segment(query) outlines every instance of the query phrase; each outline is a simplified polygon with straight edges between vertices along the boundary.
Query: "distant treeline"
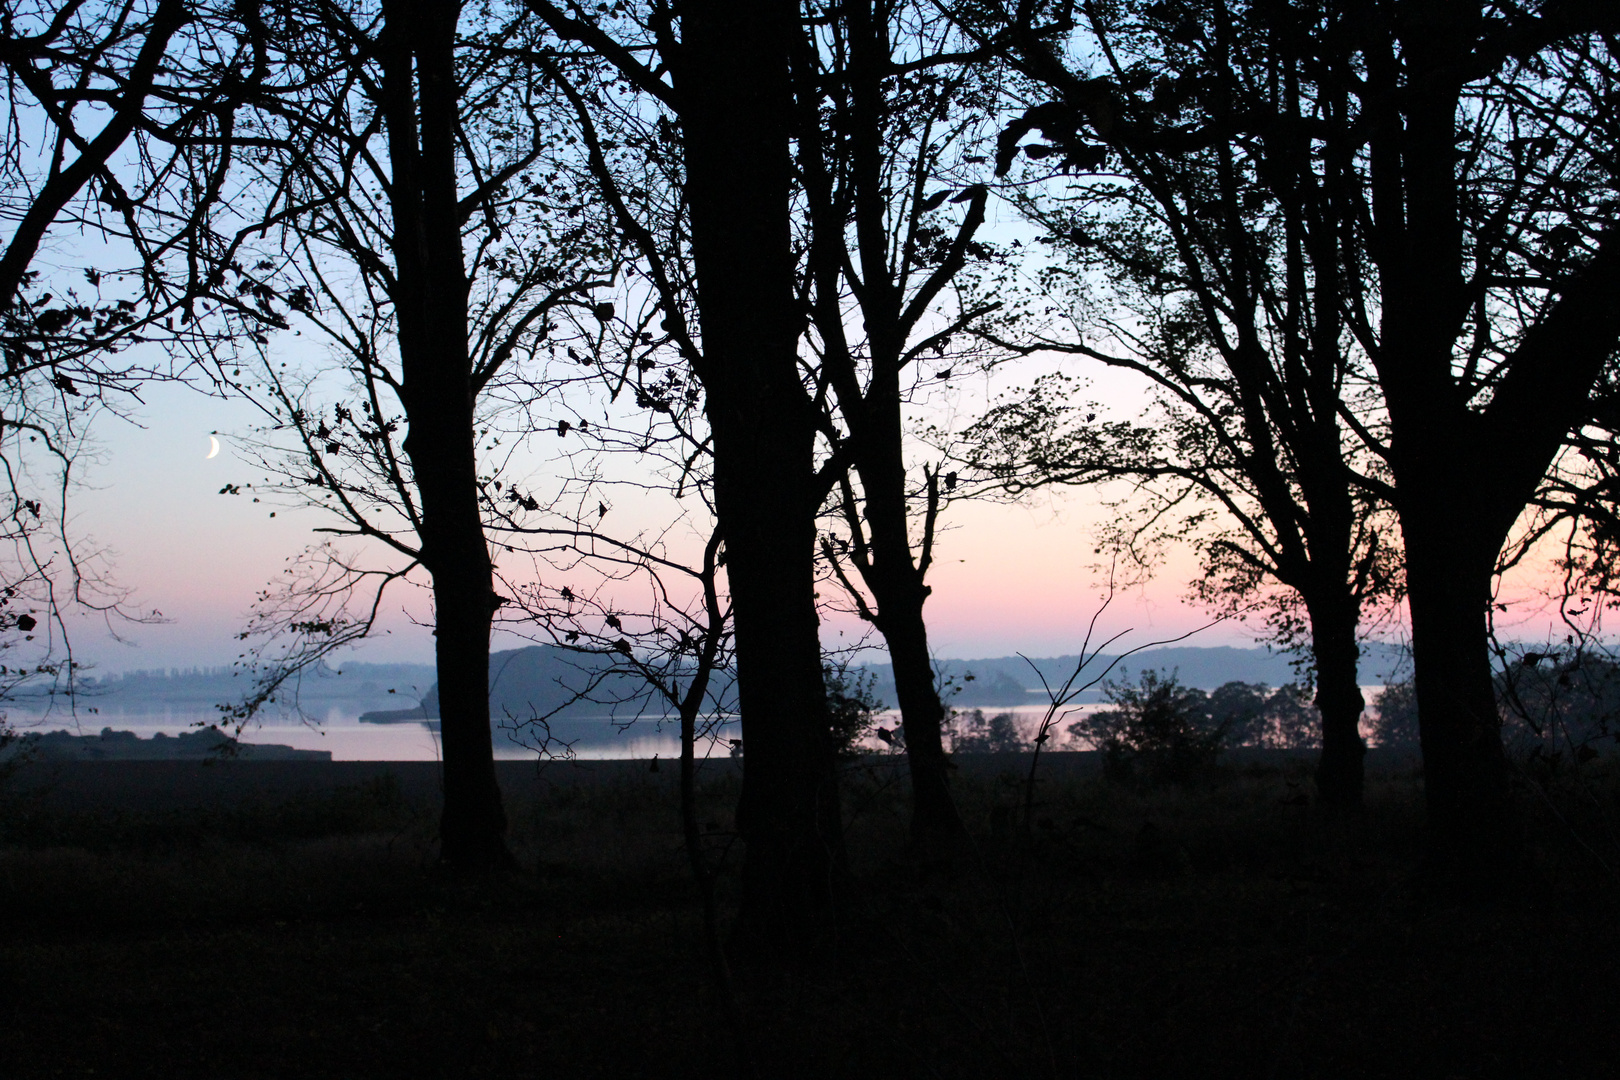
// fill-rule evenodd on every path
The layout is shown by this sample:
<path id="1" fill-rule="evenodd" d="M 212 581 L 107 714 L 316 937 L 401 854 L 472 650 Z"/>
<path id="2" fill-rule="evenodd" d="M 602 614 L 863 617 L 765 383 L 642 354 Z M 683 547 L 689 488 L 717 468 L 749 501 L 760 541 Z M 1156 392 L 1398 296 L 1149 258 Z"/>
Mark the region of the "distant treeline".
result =
<path id="1" fill-rule="evenodd" d="M 1144 670 L 1174 673 L 1180 685 L 1209 691 L 1233 681 L 1278 687 L 1301 680 L 1291 656 L 1263 648 L 1220 647 L 1172 647 L 1147 650 L 1120 659 L 1118 654 L 1095 657 L 1079 680 L 1083 684 L 1113 666 L 1106 679 L 1119 684 L 1136 682 Z M 1056 688 L 1074 671 L 1080 657 L 1074 655 L 1027 660 L 1018 656 L 961 660 L 949 659 L 935 662 L 942 681 L 956 690 L 952 702 L 959 705 L 1010 705 L 1041 702 L 1041 677 Z M 1393 678 L 1401 668 L 1406 655 L 1401 647 L 1377 643 L 1363 643 L 1358 680 L 1363 685 L 1380 685 Z M 888 664 L 873 664 L 867 668 L 877 676 L 876 695 L 892 707 L 895 701 L 892 671 Z M 1082 703 L 1103 701 L 1101 684 L 1081 699 Z"/>
<path id="2" fill-rule="evenodd" d="M 1207 690 L 1235 681 L 1277 687 L 1299 680 L 1289 656 L 1261 648 L 1211 647 L 1171 647 L 1144 651 L 1119 661 L 1107 677 L 1113 682 L 1132 682 L 1148 669 L 1174 673 L 1182 685 Z M 1034 704 L 1042 687 L 1037 671 L 1055 686 L 1068 677 L 1079 660 L 1075 655 L 1033 659 L 1033 667 L 1020 656 L 939 660 L 935 664 L 958 706 Z M 311 699 L 377 697 L 377 705 L 407 710 L 427 697 L 430 714 L 436 716 L 436 670 L 429 664 L 353 662 L 304 679 L 297 689 L 300 696 Z M 84 675 L 77 687 L 85 696 L 223 701 L 244 690 L 244 677 L 232 666 L 196 666 L 132 670 L 104 676 Z M 563 684 L 574 684 L 590 665 L 577 654 L 560 655 L 539 665 L 558 670 L 528 670 L 540 661 L 537 655 L 504 672 L 506 686 L 492 685 L 498 697 L 526 700 L 531 696 L 547 710 L 563 703 Z M 1399 669 L 1404 655 L 1399 647 L 1375 643 L 1362 645 L 1361 684 L 1381 685 Z M 876 678 L 875 693 L 891 708 L 896 700 L 890 664 L 865 665 Z M 1118 655 L 1103 655 L 1089 663 L 1084 682 L 1108 668 Z M 1080 700 L 1102 701 L 1101 686 Z M 617 685 L 607 697 L 629 696 Z M 497 654 L 506 659 L 526 650 Z"/>
<path id="3" fill-rule="evenodd" d="M 85 699 L 160 700 L 181 703 L 221 703 L 240 697 L 250 689 L 251 677 L 231 666 L 196 666 L 188 668 L 140 669 L 102 676 L 87 673 L 76 679 L 75 692 Z M 299 699 L 320 700 L 339 698 L 376 699 L 379 705 L 393 693 L 415 701 L 436 679 L 432 665 L 408 664 L 351 663 L 306 676 L 295 687 Z M 25 691 L 16 695 L 16 701 L 25 702 L 31 695 Z"/>

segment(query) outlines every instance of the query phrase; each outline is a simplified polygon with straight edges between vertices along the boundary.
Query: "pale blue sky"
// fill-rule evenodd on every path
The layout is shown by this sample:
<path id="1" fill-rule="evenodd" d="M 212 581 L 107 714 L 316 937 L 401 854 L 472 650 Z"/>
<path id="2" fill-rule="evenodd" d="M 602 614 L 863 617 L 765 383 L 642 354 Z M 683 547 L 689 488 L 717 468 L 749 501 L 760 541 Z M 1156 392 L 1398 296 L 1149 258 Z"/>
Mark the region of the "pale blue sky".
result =
<path id="1" fill-rule="evenodd" d="M 74 634 L 76 654 L 104 671 L 230 663 L 243 648 L 236 638 L 256 591 L 279 574 L 287 559 L 313 540 L 322 515 L 251 502 L 252 495 L 221 496 L 221 486 L 258 482 L 263 476 L 242 460 L 231 434 L 245 432 L 259 421 L 253 408 L 172 385 L 149 387 L 134 414 L 138 424 L 103 415 L 94 430 L 99 452 L 80 469 L 85 485 L 73 502 L 75 532 L 109 550 L 118 580 L 134 590 L 136 606 L 158 609 L 169 621 L 164 625 L 121 626 L 122 644 L 93 623 L 80 621 Z M 1100 584 L 1087 572 L 1094 507 L 1083 496 L 1037 497 L 1022 506 L 960 505 L 952 510 L 942 538 L 929 613 L 935 648 L 943 656 L 1005 655 L 1017 651 L 1047 655 L 1075 650 Z M 1117 597 L 1110 625 L 1136 628 L 1142 640 L 1183 632 L 1203 620 L 1176 599 L 1191 565 L 1173 568 L 1149 594 Z M 385 634 L 356 657 L 371 660 L 429 660 L 432 638 L 402 612 L 427 613 L 421 590 L 400 590 Z M 1247 635 L 1223 629 L 1201 637 L 1213 644 L 1245 643 Z M 857 621 L 829 620 L 828 637 L 860 633 Z M 209 435 L 221 432 L 222 452 L 208 461 Z"/>

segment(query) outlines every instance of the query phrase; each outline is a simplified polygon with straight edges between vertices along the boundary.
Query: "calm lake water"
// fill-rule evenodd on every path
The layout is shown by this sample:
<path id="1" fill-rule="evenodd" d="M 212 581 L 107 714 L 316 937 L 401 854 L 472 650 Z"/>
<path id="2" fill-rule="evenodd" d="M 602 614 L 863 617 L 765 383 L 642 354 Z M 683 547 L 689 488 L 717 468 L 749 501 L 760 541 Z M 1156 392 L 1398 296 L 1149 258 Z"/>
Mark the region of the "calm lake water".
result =
<path id="1" fill-rule="evenodd" d="M 436 723 L 362 723 L 353 707 L 333 706 L 314 713 L 311 723 L 289 716 L 267 716 L 262 723 L 245 729 L 241 741 L 331 752 L 334 761 L 438 760 L 440 753 Z M 105 728 L 131 731 L 146 739 L 159 732 L 173 737 L 217 720 L 218 712 L 206 706 L 141 703 L 127 707 L 106 703 L 95 711 L 82 707 L 77 716 L 62 708 L 43 715 L 13 704 L 8 717 L 17 730 L 46 732 L 64 729 L 79 735 L 95 735 Z M 674 720 L 638 719 L 631 723 L 604 717 L 553 722 L 554 753 L 589 760 L 671 758 L 679 757 L 678 725 Z M 1033 738 L 1047 709 L 1041 705 L 979 706 L 986 719 L 1000 713 L 1013 713 L 1016 727 L 1026 741 Z M 1087 703 L 1062 710 L 1047 749 L 1088 749 L 1089 745 L 1068 739 L 1067 728 L 1079 715 L 1108 706 Z M 730 753 L 729 739 L 741 736 L 734 720 L 700 741 L 699 756 L 724 757 Z M 528 746 L 519 745 L 497 727 L 496 756 L 503 759 L 532 759 L 539 756 L 534 735 L 527 736 Z M 891 728 L 898 725 L 898 712 L 880 713 L 879 724 Z M 1369 702 L 1381 687 L 1364 687 Z M 885 749 L 876 739 L 869 739 L 869 749 Z"/>
<path id="2" fill-rule="evenodd" d="M 288 716 L 272 716 L 242 732 L 243 743 L 287 745 L 298 749 L 330 751 L 334 760 L 374 761 L 395 760 L 437 760 L 440 755 L 437 730 L 425 723 L 361 723 L 355 710 L 336 706 L 315 712 L 311 723 Z M 160 732 L 173 737 L 218 720 L 218 711 L 199 706 L 148 704 L 119 706 L 108 703 L 93 711 L 82 707 L 76 715 L 62 708 L 43 714 L 13 706 L 9 720 L 21 731 L 66 731 L 81 735 L 95 735 L 105 728 L 131 731 L 144 739 Z M 644 718 L 625 724 L 604 717 L 596 720 L 571 719 L 553 724 L 553 737 L 571 744 L 572 755 L 588 760 L 671 758 L 679 757 L 678 723 Z M 1025 738 L 1032 737 L 1046 709 L 1028 705 L 1013 707 L 982 707 L 985 717 L 1010 711 Z M 700 756 L 726 756 L 730 749 L 727 739 L 739 736 L 738 724 L 730 722 L 700 745 Z M 497 758 L 533 759 L 539 751 L 518 745 L 497 733 Z M 879 724 L 890 727 L 898 725 L 898 713 L 880 713 Z M 1063 744 L 1062 726 L 1054 732 L 1053 748 Z M 1100 707 L 1088 704 L 1065 711 L 1074 714 Z M 873 740 L 872 749 L 882 748 Z"/>
<path id="3" fill-rule="evenodd" d="M 436 723 L 361 723 L 355 710 L 333 707 L 316 713 L 309 723 L 290 716 L 273 716 L 243 730 L 242 742 L 252 744 L 280 744 L 298 749 L 330 751 L 334 760 L 376 761 L 393 760 L 438 760 L 440 753 Z M 160 732 L 173 737 L 218 720 L 217 710 L 193 706 L 167 706 L 159 704 L 127 708 L 104 704 L 95 711 L 81 708 L 76 715 L 62 708 L 45 714 L 13 707 L 9 711 L 9 720 L 20 732 L 65 730 L 78 735 L 96 735 L 104 728 L 132 732 L 145 739 Z M 644 718 L 624 726 L 605 718 L 600 720 L 571 720 L 554 724 L 553 737 L 571 743 L 574 756 L 587 759 L 674 757 L 679 755 L 678 723 Z M 524 759 L 537 757 L 539 752 L 503 738 L 497 733 L 497 758 Z M 735 736 L 735 724 L 730 724 L 710 753 L 729 753 L 725 738 Z"/>

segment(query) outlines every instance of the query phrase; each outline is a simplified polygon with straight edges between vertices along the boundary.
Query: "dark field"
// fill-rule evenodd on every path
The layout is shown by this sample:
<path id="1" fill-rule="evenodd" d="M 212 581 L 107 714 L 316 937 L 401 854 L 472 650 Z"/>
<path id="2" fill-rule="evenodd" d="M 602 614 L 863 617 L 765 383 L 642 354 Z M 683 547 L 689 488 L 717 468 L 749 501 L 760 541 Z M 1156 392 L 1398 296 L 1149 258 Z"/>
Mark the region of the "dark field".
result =
<path id="1" fill-rule="evenodd" d="M 1420 779 L 1397 761 L 1378 762 L 1364 819 L 1330 826 L 1310 806 L 1306 763 L 1276 758 L 1231 766 L 1196 790 L 1128 791 L 1092 776 L 1083 755 L 1057 755 L 1029 834 L 1020 829 L 1012 759 L 965 760 L 957 785 L 975 844 L 952 861 L 918 858 L 904 844 L 904 793 L 888 768 L 851 768 L 845 789 L 852 876 L 846 909 L 811 963 L 790 974 L 736 971 L 746 1028 L 764 1077 L 1607 1077 L 1615 1074 L 1620 944 L 1612 821 L 1619 788 L 1607 772 L 1520 778 L 1524 868 L 1505 898 L 1467 904 L 1432 886 L 1424 869 Z M 521 875 L 475 886 L 444 881 L 433 871 L 434 766 L 106 763 L 13 777 L 4 791 L 0 864 L 5 920 L 0 957 L 0 1077 L 412 1077 L 733 1076 L 735 1055 L 707 974 L 698 908 L 679 834 L 673 767 L 599 763 L 587 770 L 502 763 Z M 729 849 L 736 774 L 722 765 L 706 773 L 701 817 L 716 861 Z M 728 895 L 740 850 L 725 858 L 720 890 Z"/>

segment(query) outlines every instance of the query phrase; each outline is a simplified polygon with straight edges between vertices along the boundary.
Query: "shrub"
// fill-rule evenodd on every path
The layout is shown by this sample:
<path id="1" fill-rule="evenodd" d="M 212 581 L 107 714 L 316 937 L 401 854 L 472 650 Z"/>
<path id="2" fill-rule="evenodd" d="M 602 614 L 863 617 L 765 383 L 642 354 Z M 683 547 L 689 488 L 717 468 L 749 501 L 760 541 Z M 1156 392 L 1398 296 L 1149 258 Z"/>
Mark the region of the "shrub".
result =
<path id="1" fill-rule="evenodd" d="M 830 736 L 838 757 L 845 759 L 858 757 L 861 752 L 859 745 L 876 727 L 875 715 L 886 707 L 875 695 L 876 673 L 858 671 L 852 673 L 846 665 L 839 663 L 823 663 L 823 669 L 830 723 Z"/>
<path id="2" fill-rule="evenodd" d="M 1260 747 L 1275 749 L 1308 749 L 1320 746 L 1320 714 L 1312 702 L 1308 691 L 1296 684 L 1287 684 L 1273 690 L 1264 684 L 1251 684 L 1233 681 L 1225 684 L 1210 693 L 1207 701 L 1212 726 L 1226 726 L 1226 745 Z"/>
<path id="3" fill-rule="evenodd" d="M 997 714 L 987 720 L 982 710 L 974 709 L 964 713 L 957 713 L 952 738 L 952 753 L 1016 753 L 1029 748 L 1016 726 L 1014 714 L 1007 712 Z"/>
<path id="4" fill-rule="evenodd" d="M 1505 663 L 1495 680 L 1499 704 L 1504 723 L 1504 738 L 1509 748 L 1524 756 L 1549 756 L 1568 752 L 1584 759 L 1602 750 L 1613 748 L 1620 737 L 1620 662 L 1591 648 L 1527 650 L 1516 657 L 1504 657 Z"/>
<path id="5" fill-rule="evenodd" d="M 1109 682 L 1104 684 L 1105 697 L 1116 707 L 1085 715 L 1069 727 L 1070 735 L 1090 742 L 1105 754 L 1105 775 L 1115 780 L 1143 779 L 1151 782 L 1190 783 L 1207 770 L 1219 755 L 1235 717 L 1230 715 L 1217 722 L 1211 713 L 1209 696 L 1200 690 L 1181 686 L 1174 673 L 1166 673 L 1143 671 L 1137 685 Z"/>
<path id="6" fill-rule="evenodd" d="M 1412 680 L 1408 679 L 1385 685 L 1373 702 L 1376 713 L 1371 732 L 1376 746 L 1415 747 L 1420 743 L 1417 704 Z"/>

